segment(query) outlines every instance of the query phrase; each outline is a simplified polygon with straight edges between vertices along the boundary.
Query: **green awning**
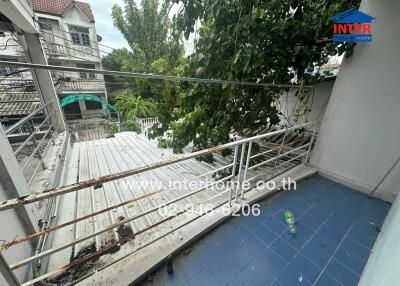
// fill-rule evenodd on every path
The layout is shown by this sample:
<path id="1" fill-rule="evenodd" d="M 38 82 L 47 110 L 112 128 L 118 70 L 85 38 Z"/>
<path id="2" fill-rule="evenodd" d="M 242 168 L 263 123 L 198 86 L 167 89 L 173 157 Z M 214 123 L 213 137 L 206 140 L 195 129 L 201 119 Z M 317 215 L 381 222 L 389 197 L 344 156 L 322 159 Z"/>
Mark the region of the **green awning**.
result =
<path id="1" fill-rule="evenodd" d="M 63 98 L 60 104 L 61 107 L 64 107 L 69 104 L 79 101 L 93 101 L 98 102 L 102 104 L 106 105 L 108 110 L 113 112 L 117 112 L 117 110 L 111 105 L 106 101 L 101 98 L 101 97 L 89 94 L 73 94 Z"/>

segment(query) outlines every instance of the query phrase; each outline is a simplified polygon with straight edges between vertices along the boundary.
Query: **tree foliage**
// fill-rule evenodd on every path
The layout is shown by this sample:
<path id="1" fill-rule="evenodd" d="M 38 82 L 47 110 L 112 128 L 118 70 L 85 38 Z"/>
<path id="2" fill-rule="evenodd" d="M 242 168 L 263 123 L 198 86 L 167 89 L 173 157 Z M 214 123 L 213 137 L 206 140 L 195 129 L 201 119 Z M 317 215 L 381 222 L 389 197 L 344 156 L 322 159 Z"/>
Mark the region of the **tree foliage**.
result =
<path id="1" fill-rule="evenodd" d="M 127 120 L 132 120 L 136 118 L 145 118 L 150 117 L 155 115 L 156 106 L 154 102 L 150 100 L 142 98 L 140 95 L 135 95 L 132 91 L 128 91 L 116 97 L 116 102 L 115 106 L 118 110 L 123 112 L 124 118 Z"/>
<path id="2" fill-rule="evenodd" d="M 115 4 L 112 9 L 112 16 L 114 21 L 114 25 L 123 35 L 130 45 L 134 50 L 139 49 L 144 53 L 145 59 L 149 62 L 156 60 L 164 55 L 167 42 L 167 38 L 170 25 L 170 20 L 168 16 L 172 4 L 168 1 L 164 1 L 160 4 L 160 0 L 142 0 L 139 8 L 135 0 L 124 0 L 124 7 Z"/>
<path id="3" fill-rule="evenodd" d="M 184 34 L 186 38 L 194 31 L 194 26 L 197 21 L 201 22 L 198 39 L 195 45 L 195 51 L 184 71 L 186 76 L 266 83 L 289 84 L 295 79 L 297 84 L 310 84 L 321 75 L 313 73 L 317 67 L 327 63 L 331 56 L 340 55 L 347 51 L 351 53 L 352 45 L 331 42 L 333 25 L 329 21 L 329 17 L 350 7 L 357 7 L 359 0 L 184 0 L 176 1 L 184 5 L 174 20 L 174 35 Z M 153 128 L 153 136 L 161 136 L 168 128 L 173 131 L 167 140 L 169 145 L 178 151 L 191 142 L 198 150 L 229 141 L 229 134 L 236 133 L 243 136 L 249 136 L 265 131 L 279 122 L 279 112 L 275 104 L 276 98 L 283 89 L 275 87 L 200 84 L 185 84 L 181 85 L 183 93 L 176 100 L 176 107 L 173 115 L 169 116 L 171 122 L 163 122 L 163 128 Z"/>
<path id="4" fill-rule="evenodd" d="M 124 6 L 114 5 L 112 11 L 112 15 L 115 27 L 119 29 L 131 47 L 131 50 L 125 49 L 118 49 L 103 58 L 102 62 L 104 67 L 108 69 L 134 72 L 176 75 L 182 73 L 183 55 L 183 47 L 179 41 L 171 40 L 171 21 L 168 15 L 172 4 L 170 1 L 148 0 L 142 0 L 139 6 L 134 0 L 124 0 Z M 127 110 L 131 110 L 132 98 L 144 100 L 147 99 L 157 104 L 158 113 L 160 118 L 168 117 L 174 106 L 175 101 L 173 101 L 176 91 L 176 86 L 166 82 L 118 77 L 107 76 L 107 88 L 110 92 L 114 93 L 120 89 L 123 93 L 117 101 L 119 107 L 131 116 Z M 143 114 L 139 113 L 134 116 L 140 116 Z M 125 90 L 129 90 L 127 94 Z"/>

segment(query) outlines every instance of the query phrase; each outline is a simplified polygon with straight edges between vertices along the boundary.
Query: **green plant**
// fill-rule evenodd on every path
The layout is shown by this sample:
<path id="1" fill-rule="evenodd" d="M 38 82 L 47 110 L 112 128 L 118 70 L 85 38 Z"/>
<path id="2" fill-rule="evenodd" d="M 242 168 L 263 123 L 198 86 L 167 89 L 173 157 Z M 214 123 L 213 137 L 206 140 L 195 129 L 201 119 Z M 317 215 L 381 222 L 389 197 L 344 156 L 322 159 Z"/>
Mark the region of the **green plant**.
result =
<path id="1" fill-rule="evenodd" d="M 332 25 L 328 18 L 348 8 L 358 6 L 360 0 L 291 0 L 287 1 L 267 0 L 177 0 L 182 6 L 173 22 L 173 34 L 178 42 L 182 33 L 187 39 L 194 30 L 195 24 L 200 20 L 201 26 L 195 46 L 195 53 L 191 55 L 184 70 L 184 75 L 190 77 L 211 78 L 264 83 L 287 84 L 295 83 L 308 85 L 321 75 L 313 73 L 317 68 L 327 63 L 331 56 L 341 55 L 345 52 L 351 53 L 353 45 L 332 42 Z M 202 149 L 228 142 L 230 134 L 235 133 L 246 137 L 265 132 L 280 122 L 279 113 L 276 103 L 280 93 L 288 88 L 240 85 L 192 83 L 183 82 L 180 87 L 181 92 L 171 99 L 175 105 L 173 112 L 166 110 L 160 117 L 161 125 L 151 132 L 152 137 L 163 136 L 166 130 L 172 130 L 172 134 L 166 139 L 167 145 L 178 152 L 188 144 L 193 143 L 194 149 Z"/>
<path id="2" fill-rule="evenodd" d="M 118 110 L 122 111 L 125 119 L 130 120 L 136 118 L 144 118 L 154 116 L 156 108 L 156 104 L 152 101 L 147 99 L 142 98 L 140 95 L 136 95 L 136 97 L 132 91 L 128 91 L 116 97 L 116 101 L 115 106 Z"/>

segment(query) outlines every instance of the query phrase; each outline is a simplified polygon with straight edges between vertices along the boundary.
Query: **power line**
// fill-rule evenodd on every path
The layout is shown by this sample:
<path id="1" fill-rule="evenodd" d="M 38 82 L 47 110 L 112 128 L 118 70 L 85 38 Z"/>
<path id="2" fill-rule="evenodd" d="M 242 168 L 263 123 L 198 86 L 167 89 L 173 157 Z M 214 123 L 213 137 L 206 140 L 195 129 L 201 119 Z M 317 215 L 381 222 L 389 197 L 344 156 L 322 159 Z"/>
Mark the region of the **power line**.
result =
<path id="1" fill-rule="evenodd" d="M 216 84 L 227 84 L 245 86 L 251 86 L 274 87 L 292 87 L 313 88 L 313 86 L 298 85 L 286 84 L 264 83 L 251 82 L 247 81 L 238 81 L 215 79 L 209 79 L 189 77 L 172 76 L 164 75 L 159 75 L 148 73 L 140 73 L 128 72 L 116 71 L 93 69 L 84 68 L 66 67 L 51 65 L 36 64 L 5 61 L 0 61 L 0 65 L 13 66 L 28 68 L 38 69 L 53 70 L 75 72 L 82 72 L 99 74 L 106 75 L 111 75 L 123 77 L 146 79 L 158 80 L 162 80 L 176 82 L 182 81 L 193 82 Z"/>

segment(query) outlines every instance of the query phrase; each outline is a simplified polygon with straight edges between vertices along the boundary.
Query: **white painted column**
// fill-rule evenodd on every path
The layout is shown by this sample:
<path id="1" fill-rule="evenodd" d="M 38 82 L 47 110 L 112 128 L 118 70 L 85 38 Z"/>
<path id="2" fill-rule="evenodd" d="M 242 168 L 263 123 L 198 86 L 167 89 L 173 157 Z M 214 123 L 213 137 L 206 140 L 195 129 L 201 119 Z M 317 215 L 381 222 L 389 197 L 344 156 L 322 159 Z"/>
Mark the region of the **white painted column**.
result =
<path id="1" fill-rule="evenodd" d="M 51 120 L 56 131 L 61 132 L 65 130 L 65 125 L 64 118 L 59 102 L 58 96 L 55 90 L 53 81 L 50 74 L 50 70 L 38 69 L 32 69 L 32 74 L 35 84 L 37 90 L 44 104 L 51 102 L 49 109 L 49 113 L 55 111 L 51 117 Z M 24 33 L 26 55 L 29 62 L 36 64 L 43 64 L 47 65 L 47 59 L 44 53 L 42 45 L 39 38 L 39 34 L 34 34 Z"/>

